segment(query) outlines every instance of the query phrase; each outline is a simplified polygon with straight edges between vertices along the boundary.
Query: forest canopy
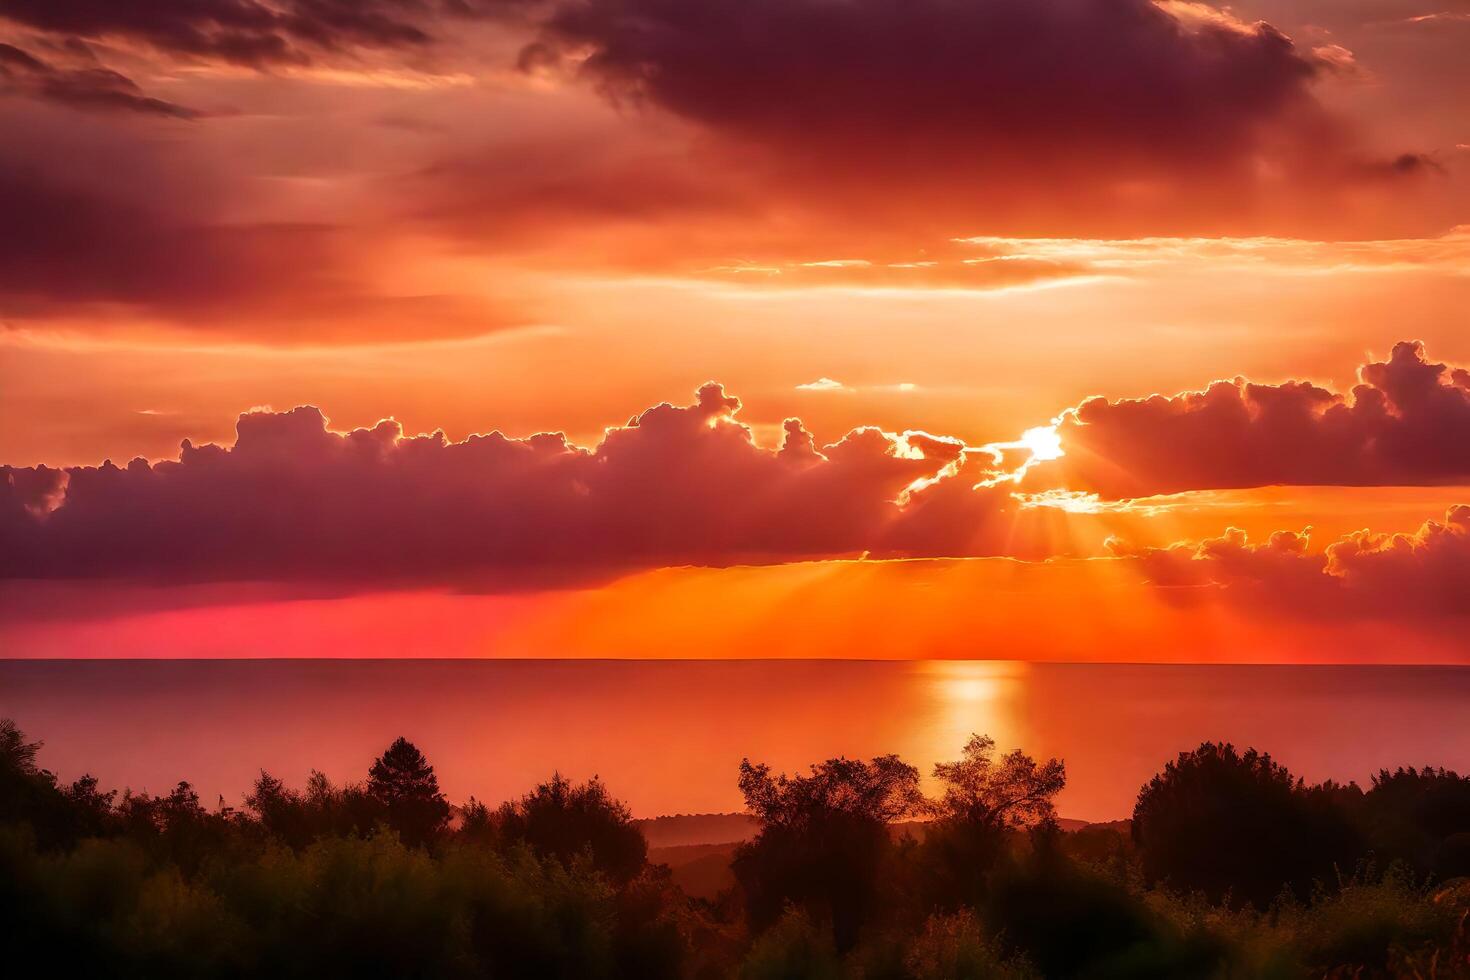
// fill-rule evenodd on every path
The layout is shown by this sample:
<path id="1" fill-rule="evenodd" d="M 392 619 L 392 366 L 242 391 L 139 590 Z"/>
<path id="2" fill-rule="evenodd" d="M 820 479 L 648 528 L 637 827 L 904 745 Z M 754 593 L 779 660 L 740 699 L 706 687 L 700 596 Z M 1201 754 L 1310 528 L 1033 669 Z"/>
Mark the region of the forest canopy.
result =
<path id="1" fill-rule="evenodd" d="M 1264 753 L 1211 742 L 1180 754 L 1142 788 L 1131 820 L 1064 831 L 1054 804 L 1067 779 L 1064 761 L 1005 752 L 979 734 L 931 773 L 939 792 L 926 795 L 920 771 L 896 756 L 827 759 L 790 775 L 746 759 L 735 774 L 756 832 L 728 849 L 727 884 L 711 895 L 690 895 L 651 849 L 628 809 L 600 779 L 577 784 L 558 774 L 502 805 L 446 800 L 431 762 L 406 738 L 395 739 L 356 782 L 339 785 L 315 771 L 300 789 L 263 770 L 237 806 L 205 807 L 188 781 L 161 795 L 105 791 L 91 774 L 66 783 L 38 764 L 40 746 L 9 721 L 0 723 L 0 953 L 11 964 L 66 962 L 68 970 L 128 977 L 327 977 L 886 978 L 1470 976 L 1470 779 L 1440 768 L 1381 771 L 1369 785 L 1307 784 Z"/>

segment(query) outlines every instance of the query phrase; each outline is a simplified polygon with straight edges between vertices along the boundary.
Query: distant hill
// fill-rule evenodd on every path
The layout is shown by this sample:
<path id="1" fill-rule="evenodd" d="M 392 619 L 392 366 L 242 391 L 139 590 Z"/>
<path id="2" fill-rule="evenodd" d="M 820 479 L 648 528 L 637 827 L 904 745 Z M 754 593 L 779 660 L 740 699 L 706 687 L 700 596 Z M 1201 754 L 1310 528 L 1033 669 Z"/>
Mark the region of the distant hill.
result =
<path id="1" fill-rule="evenodd" d="M 691 845 L 732 843 L 751 839 L 758 832 L 758 824 L 750 815 L 742 813 L 721 813 L 717 814 L 678 814 L 634 821 L 646 838 L 650 848 L 682 847 Z"/>
<path id="2" fill-rule="evenodd" d="M 678 848 L 691 846 L 736 843 L 754 838 L 759 828 L 754 818 L 745 813 L 716 813 L 712 814 L 679 814 L 634 820 L 643 833 L 651 849 Z M 1129 822 L 1125 820 L 1097 823 L 1061 817 L 1057 822 L 1063 831 L 1071 833 L 1090 828 L 1106 828 L 1128 833 Z M 895 833 L 922 839 L 925 825 L 920 821 L 907 821 L 894 826 Z"/>
<path id="3" fill-rule="evenodd" d="M 667 865 L 671 870 L 673 882 L 691 897 L 713 900 L 721 893 L 736 883 L 730 864 L 739 842 L 720 843 L 683 845 L 650 848 L 648 856 L 650 862 Z"/>

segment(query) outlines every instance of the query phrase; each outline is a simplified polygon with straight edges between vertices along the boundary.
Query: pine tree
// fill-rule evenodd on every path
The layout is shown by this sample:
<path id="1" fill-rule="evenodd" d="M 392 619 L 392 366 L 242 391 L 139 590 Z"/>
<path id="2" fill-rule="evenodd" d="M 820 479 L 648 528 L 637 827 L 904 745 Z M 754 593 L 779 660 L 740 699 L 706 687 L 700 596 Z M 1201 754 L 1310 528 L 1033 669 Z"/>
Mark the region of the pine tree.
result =
<path id="1" fill-rule="evenodd" d="M 385 812 L 387 821 L 405 843 L 412 846 L 426 843 L 434 838 L 446 824 L 450 808 L 441 792 L 433 769 L 419 749 L 403 737 L 398 737 L 370 767 L 367 789 L 369 795 Z"/>

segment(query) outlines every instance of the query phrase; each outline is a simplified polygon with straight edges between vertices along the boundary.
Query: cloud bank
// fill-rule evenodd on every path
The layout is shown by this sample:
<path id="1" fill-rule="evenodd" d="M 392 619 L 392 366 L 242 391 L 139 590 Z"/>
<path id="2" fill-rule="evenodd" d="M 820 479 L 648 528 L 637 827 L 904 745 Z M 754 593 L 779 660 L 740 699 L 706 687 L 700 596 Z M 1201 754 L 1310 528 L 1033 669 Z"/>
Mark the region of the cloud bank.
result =
<path id="1" fill-rule="evenodd" d="M 1430 360 L 1421 342 L 1396 343 L 1387 359 L 1362 365 L 1357 386 L 1342 394 L 1302 380 L 1263 385 L 1240 378 L 1215 382 L 1204 390 L 1113 401 L 1096 396 L 1063 413 L 1057 426 L 1067 456 L 1035 467 L 1027 482 L 1101 493 L 1103 497 L 1134 497 L 1199 489 L 1221 489 L 1276 485 L 1435 485 L 1470 480 L 1470 371 Z"/>
<path id="2" fill-rule="evenodd" d="M 268 126 L 286 126 L 299 109 L 253 104 L 251 96 L 285 83 L 287 70 L 343 65 L 343 71 L 406 70 L 437 53 L 458 26 L 516 8 L 513 0 L 192 0 L 0 0 L 0 188 L 0 317 L 7 323 L 57 323 L 65 329 L 104 333 L 122 324 L 143 333 L 163 327 L 276 343 L 484 334 L 524 321 L 478 298 L 433 294 L 381 295 L 374 260 L 392 230 L 366 227 L 365 209 L 294 215 L 279 191 L 311 170 L 285 158 L 297 149 L 341 145 L 343 127 L 273 142 Z M 260 134 L 226 149 L 245 121 Z M 295 100 L 309 106 L 314 93 L 295 87 Z M 261 159 L 272 159 L 262 172 L 249 169 Z"/>
<path id="3" fill-rule="evenodd" d="M 1218 538 L 1160 548 L 1137 548 L 1116 539 L 1108 543 L 1114 557 L 1139 562 L 1155 585 L 1175 589 L 1223 587 L 1232 599 L 1300 614 L 1407 615 L 1470 616 L 1470 506 L 1451 507 L 1442 521 L 1430 520 L 1412 533 L 1383 534 L 1365 530 L 1344 536 L 1320 550 L 1310 549 L 1310 531 L 1278 531 L 1261 543 L 1252 543 L 1244 532 L 1231 528 Z"/>
<path id="4" fill-rule="evenodd" d="M 955 438 L 865 427 L 823 446 L 798 418 L 786 419 L 779 448 L 763 447 L 739 418 L 740 402 L 714 382 L 702 386 L 691 405 L 654 405 L 584 449 L 557 432 L 512 439 L 496 431 L 451 443 L 442 432 L 407 437 L 395 420 L 343 433 L 332 431 L 320 410 L 254 411 L 240 416 L 233 446 L 183 444 L 178 460 L 66 468 L 0 466 L 0 576 L 11 578 L 139 576 L 190 580 L 299 579 L 453 580 L 537 569 L 550 575 L 694 564 L 764 563 L 867 554 L 879 557 L 1047 556 L 1078 553 L 1065 529 L 1067 520 L 1167 512 L 1141 496 L 1270 485 L 1428 485 L 1470 480 L 1470 372 L 1431 361 L 1417 342 L 1401 342 L 1387 359 L 1362 366 L 1359 385 L 1345 396 L 1302 381 L 1265 386 L 1238 379 L 1195 392 L 1130 401 L 1089 400 L 1018 440 L 974 448 Z M 1160 580 L 1199 578 L 1202 570 L 1287 570 L 1318 590 L 1324 581 L 1402 584 L 1418 579 L 1389 569 L 1409 540 L 1359 535 L 1312 553 L 1301 535 L 1281 534 L 1258 548 L 1236 532 L 1202 546 L 1132 555 L 1161 570 Z M 1425 526 L 1408 549 L 1434 576 L 1461 572 L 1434 556 L 1461 539 Z M 1460 536 L 1468 511 L 1454 511 L 1445 526 Z"/>
<path id="5" fill-rule="evenodd" d="M 1140 0 L 565 0 L 0 0 L 0 153 L 0 212 L 10 218 L 0 257 L 0 315 L 31 328 L 103 334 L 123 324 L 139 335 L 184 331 L 275 345 L 474 336 L 548 319 L 559 300 L 542 275 L 647 275 L 754 288 L 1019 289 L 1119 274 L 1116 258 L 1019 253 L 998 236 L 1287 235 L 1437 235 L 1463 211 L 1459 157 L 1362 133 L 1320 88 L 1341 78 L 1352 52 L 1295 42 L 1270 23 L 1247 23 L 1206 4 Z M 493 299 L 460 265 L 465 253 L 498 265 Z"/>
<path id="6" fill-rule="evenodd" d="M 178 461 L 64 469 L 0 467 L 0 577 L 155 576 L 193 580 L 265 578 L 418 579 L 511 569 L 580 569 L 776 561 L 870 552 L 888 555 L 1002 553 L 1007 545 L 999 519 L 1013 504 L 1005 488 L 980 486 L 994 460 L 951 439 L 861 428 L 822 448 L 797 419 L 788 420 L 780 449 L 761 448 L 735 416 L 741 403 L 712 382 L 688 406 L 657 405 L 607 433 L 596 449 L 579 448 L 552 432 L 517 440 L 494 433 L 452 444 L 440 433 L 406 438 L 393 420 L 345 433 L 331 432 L 321 412 L 310 407 L 242 415 L 233 447 L 183 445 Z"/>

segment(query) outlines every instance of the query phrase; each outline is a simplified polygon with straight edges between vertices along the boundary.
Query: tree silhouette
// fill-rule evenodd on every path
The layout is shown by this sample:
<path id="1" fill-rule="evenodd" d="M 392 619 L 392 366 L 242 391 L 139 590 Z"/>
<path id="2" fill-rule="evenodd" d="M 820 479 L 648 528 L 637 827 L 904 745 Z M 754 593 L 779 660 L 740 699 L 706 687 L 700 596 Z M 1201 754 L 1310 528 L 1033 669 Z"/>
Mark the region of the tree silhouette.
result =
<path id="1" fill-rule="evenodd" d="M 1206 742 L 1170 763 L 1142 789 L 1133 814 L 1132 832 L 1147 880 L 1166 883 L 1179 890 L 1203 892 L 1210 900 L 1265 906 L 1288 887 L 1302 897 L 1310 893 L 1314 881 L 1331 882 L 1336 870 L 1349 871 L 1363 849 L 1342 808 L 1334 803 L 1334 786 L 1311 791 L 1268 755 L 1251 749 L 1241 755 L 1232 745 Z"/>
<path id="2" fill-rule="evenodd" d="M 49 846 L 61 842 L 62 835 L 56 832 L 63 805 L 52 774 L 37 767 L 36 756 L 43 743 L 29 742 L 11 719 L 0 719 L 0 821 L 27 821 L 35 827 L 44 845 Z"/>
<path id="3" fill-rule="evenodd" d="M 38 771 L 36 764 L 36 756 L 43 743 L 39 742 L 27 742 L 25 736 L 12 719 L 4 718 L 0 720 L 0 772 L 28 775 L 35 775 Z"/>
<path id="4" fill-rule="evenodd" d="M 584 784 L 574 785 L 558 773 L 518 801 L 504 804 L 497 814 L 497 831 L 503 844 L 523 843 L 542 856 L 555 858 L 567 866 L 579 856 L 588 855 L 593 865 L 617 884 L 625 884 L 638 874 L 646 864 L 647 844 L 642 832 L 634 825 L 628 808 L 609 794 L 604 784 L 595 777 Z"/>
<path id="5" fill-rule="evenodd" d="M 262 771 L 241 812 L 203 805 L 188 781 L 159 796 L 128 792 L 117 802 L 89 776 L 65 786 L 37 764 L 37 744 L 0 721 L 0 963 L 25 965 L 64 958 L 68 973 L 156 977 L 401 976 L 537 978 L 851 977 L 956 980 L 961 977 L 1462 976 L 1470 951 L 1470 888 L 1444 879 L 1461 863 L 1470 813 L 1470 781 L 1441 768 L 1381 771 L 1367 794 L 1351 784 L 1306 786 L 1266 755 L 1209 742 L 1180 756 L 1143 789 L 1135 813 L 1138 847 L 1095 851 L 1058 827 L 1053 801 L 1065 778 L 1060 761 L 996 754 L 989 738 L 972 736 L 959 760 L 935 767 L 943 793 L 933 802 L 919 794 L 917 770 L 895 757 L 827 760 L 792 778 L 743 762 L 739 784 L 761 832 L 734 857 L 737 886 L 713 901 L 686 896 L 676 867 L 648 868 L 638 828 L 599 780 L 575 785 L 559 775 L 496 810 L 471 798 L 452 832 L 432 767 L 402 738 L 377 760 L 367 781 L 334 787 L 319 771 L 298 791 Z M 1319 879 L 1326 887 L 1263 914 L 1234 915 L 1200 901 L 1150 893 L 1149 880 L 1237 903 L 1268 903 L 1287 885 L 1303 894 Z M 1359 848 L 1354 826 L 1368 834 L 1383 875 L 1366 866 L 1341 879 Z M 935 818 L 924 829 L 894 834 L 894 823 L 919 814 Z M 376 832 L 388 817 L 399 834 Z"/>
<path id="6" fill-rule="evenodd" d="M 268 834 L 294 848 L 305 847 L 322 829 L 313 826 L 309 809 L 303 794 L 284 785 L 283 781 L 261 770 L 253 789 L 244 799 L 245 807 L 254 814 Z"/>
<path id="7" fill-rule="evenodd" d="M 919 771 L 892 754 L 864 762 L 840 757 L 815 765 L 807 776 L 772 776 L 769 766 L 741 762 L 739 784 L 748 809 L 763 825 L 758 837 L 738 848 L 732 867 L 744 893 L 748 917 L 757 929 L 775 924 L 789 903 L 805 909 L 814 919 L 830 922 L 837 951 L 848 951 L 858 940 L 864 926 L 876 915 L 885 866 L 895 851 L 888 824 L 923 812 L 927 805 L 919 790 Z"/>
<path id="8" fill-rule="evenodd" d="M 90 775 L 84 775 L 61 791 L 69 807 L 74 838 L 102 836 L 108 832 L 113 822 L 113 803 L 117 791 L 99 791 L 97 779 Z"/>
<path id="9" fill-rule="evenodd" d="M 973 734 L 964 747 L 961 760 L 935 765 L 934 776 L 947 785 L 944 794 L 935 809 L 941 818 L 998 828 L 1022 829 L 1055 819 L 1054 798 L 1066 784 L 1065 765 L 1054 758 L 1041 765 L 1018 749 L 996 760 L 992 759 L 995 743 L 989 736 Z"/>
<path id="10" fill-rule="evenodd" d="M 1065 766 L 1055 758 L 1040 764 L 1018 749 L 995 760 L 993 739 L 975 733 L 966 744 L 960 760 L 936 765 L 933 773 L 946 787 L 942 798 L 930 807 L 935 819 L 926 831 L 919 855 L 924 891 L 931 905 L 950 910 L 977 906 L 983 899 L 986 875 L 1005 851 L 1014 832 L 1055 822 L 1054 799 L 1066 784 Z"/>
<path id="11" fill-rule="evenodd" d="M 463 839 L 484 843 L 494 843 L 497 837 L 496 814 L 483 802 L 471 795 L 460 811 L 459 834 Z"/>
<path id="12" fill-rule="evenodd" d="M 368 797 L 383 808 L 387 822 L 409 846 L 418 846 L 433 840 L 445 827 L 449 814 L 449 804 L 441 792 L 433 769 L 419 749 L 403 737 L 398 737 L 370 767 L 366 790 Z"/>
<path id="13" fill-rule="evenodd" d="M 113 793 L 98 792 L 96 778 L 86 774 L 68 786 L 59 786 L 55 775 L 37 765 L 37 754 L 43 743 L 29 741 L 11 719 L 0 718 L 0 822 L 23 821 L 29 824 L 39 843 L 46 848 L 70 845 L 80 838 L 104 833 L 110 825 Z"/>
<path id="14" fill-rule="evenodd" d="M 742 760 L 738 783 L 748 810 L 765 825 L 795 827 L 841 815 L 887 824 L 925 811 L 927 804 L 919 788 L 918 770 L 895 755 L 884 755 L 867 762 L 839 757 L 814 765 L 809 776 L 772 776 L 769 766 Z"/>
<path id="15" fill-rule="evenodd" d="M 1470 779 L 1447 769 L 1428 767 L 1420 769 L 1409 767 L 1392 771 L 1382 770 L 1374 776 L 1372 788 L 1363 798 L 1364 819 L 1377 853 L 1386 858 L 1407 862 L 1417 873 L 1445 878 L 1470 875 Z"/>

